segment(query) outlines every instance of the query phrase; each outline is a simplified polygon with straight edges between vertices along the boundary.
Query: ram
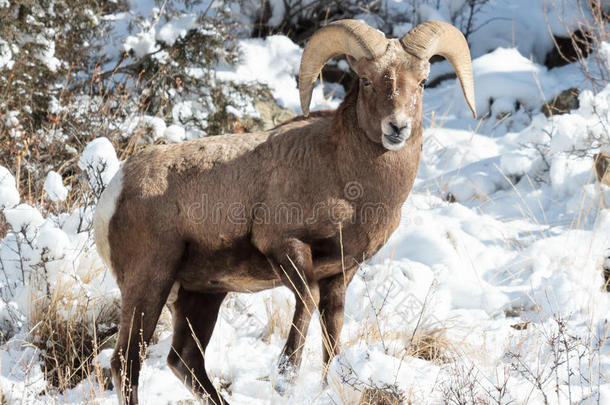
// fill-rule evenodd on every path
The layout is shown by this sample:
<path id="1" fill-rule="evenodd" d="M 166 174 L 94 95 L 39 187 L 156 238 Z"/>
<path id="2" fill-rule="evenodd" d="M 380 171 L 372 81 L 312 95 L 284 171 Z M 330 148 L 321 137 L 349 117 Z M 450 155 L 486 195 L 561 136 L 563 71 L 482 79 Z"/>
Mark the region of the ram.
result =
<path id="1" fill-rule="evenodd" d="M 276 388 L 280 390 L 295 377 L 300 365 L 303 345 L 311 317 L 316 308 L 328 341 L 322 347 L 326 364 L 338 352 L 346 288 L 361 262 L 373 256 L 384 244 L 400 222 L 401 208 L 413 184 L 419 163 L 422 141 L 422 94 L 432 54 L 447 57 L 457 73 L 466 100 L 475 117 L 472 69 L 468 45 L 461 32 L 447 23 L 428 21 L 417 26 L 402 38 L 388 40 L 382 33 L 356 20 L 342 20 L 327 25 L 312 36 L 304 51 L 298 78 L 303 115 L 266 132 L 216 136 L 170 145 L 152 146 L 127 160 L 101 196 L 94 219 L 96 243 L 101 256 L 114 273 L 122 296 L 121 325 L 117 344 L 111 363 L 120 403 L 136 404 L 141 350 L 149 342 L 163 307 L 168 302 L 173 318 L 173 340 L 168 362 L 172 370 L 198 397 L 216 404 L 223 402 L 206 374 L 203 352 L 211 336 L 222 301 L 228 292 L 253 292 L 284 285 L 294 293 L 296 302 L 291 328 L 281 356 Z M 331 57 L 346 54 L 350 65 L 359 78 L 337 110 L 308 113 L 313 86 L 322 67 Z"/>

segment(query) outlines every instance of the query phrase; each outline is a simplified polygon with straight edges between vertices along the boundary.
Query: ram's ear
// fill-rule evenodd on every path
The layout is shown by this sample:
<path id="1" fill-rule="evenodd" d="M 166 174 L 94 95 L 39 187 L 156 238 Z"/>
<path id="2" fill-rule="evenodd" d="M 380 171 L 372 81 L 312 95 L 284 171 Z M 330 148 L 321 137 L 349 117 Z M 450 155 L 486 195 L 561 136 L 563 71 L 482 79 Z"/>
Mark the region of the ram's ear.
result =
<path id="1" fill-rule="evenodd" d="M 351 70 L 357 74 L 359 74 L 357 67 L 358 62 L 357 59 L 349 55 L 346 55 L 346 58 Z"/>

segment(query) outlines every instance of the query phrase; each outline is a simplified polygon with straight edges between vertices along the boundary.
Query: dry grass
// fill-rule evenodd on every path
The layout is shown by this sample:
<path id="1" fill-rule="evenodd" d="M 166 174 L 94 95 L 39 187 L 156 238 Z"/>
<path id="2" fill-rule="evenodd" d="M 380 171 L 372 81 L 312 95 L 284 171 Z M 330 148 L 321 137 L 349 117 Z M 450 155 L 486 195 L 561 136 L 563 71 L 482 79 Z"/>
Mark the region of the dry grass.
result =
<path id="1" fill-rule="evenodd" d="M 410 333 L 406 331 L 396 330 L 385 330 L 385 325 L 377 319 L 373 328 L 368 322 L 363 322 L 362 326 L 357 334 L 350 339 L 342 343 L 342 347 L 350 347 L 362 342 L 369 344 L 381 343 L 388 342 L 404 342 L 404 346 L 398 350 L 403 357 L 413 357 L 432 362 L 436 364 L 443 364 L 452 359 L 458 352 L 458 344 L 452 341 L 446 337 L 447 327 L 442 325 L 431 327 L 416 327 L 414 332 Z M 464 342 L 459 342 L 460 352 L 469 346 Z M 422 307 L 422 312 L 426 309 Z"/>
<path id="2" fill-rule="evenodd" d="M 277 307 L 273 305 L 273 302 L 270 298 L 265 301 L 265 308 L 268 322 L 266 328 L 265 335 L 261 338 L 265 341 L 269 341 L 271 335 L 276 335 L 283 339 L 287 339 L 291 326 L 291 322 L 286 313 L 279 311 Z"/>
<path id="3" fill-rule="evenodd" d="M 438 330 L 425 333 L 419 333 L 415 334 L 406 349 L 407 356 L 433 362 L 438 364 L 446 362 L 455 350 L 453 344 L 449 339 L 445 337 L 443 330 Z"/>
<path id="4" fill-rule="evenodd" d="M 6 235 L 9 229 L 8 223 L 6 221 L 3 215 L 0 215 L 0 240 L 4 238 Z"/>
<path id="5" fill-rule="evenodd" d="M 363 389 L 359 399 L 358 405 L 400 405 L 411 404 L 411 402 L 405 399 L 403 394 L 392 390 L 385 390 L 377 388 L 370 388 L 368 387 Z"/>
<path id="6" fill-rule="evenodd" d="M 380 335 L 376 328 L 370 328 L 366 335 L 360 334 L 342 344 L 343 347 L 349 347 L 363 341 L 372 344 L 384 341 L 394 341 L 399 340 L 405 342 L 403 356 L 417 358 L 439 364 L 443 364 L 450 360 L 457 351 L 455 344 L 446 337 L 444 329 L 439 329 L 417 332 L 412 335 L 402 332 L 387 332 Z"/>
<path id="7" fill-rule="evenodd" d="M 58 288 L 49 300 L 47 297 L 36 299 L 31 316 L 33 325 L 30 335 L 30 339 L 40 350 L 46 380 L 51 389 L 57 389 L 62 392 L 77 385 L 81 380 L 94 376 L 100 386 L 106 388 L 110 382 L 94 359 L 100 350 L 113 346 L 113 340 L 116 334 L 119 316 L 118 306 L 113 304 L 105 304 L 98 312 L 97 318 L 93 322 L 87 317 L 93 303 L 87 302 L 83 296 L 71 296 Z M 73 311 L 66 306 L 73 300 L 78 300 L 79 304 Z"/>

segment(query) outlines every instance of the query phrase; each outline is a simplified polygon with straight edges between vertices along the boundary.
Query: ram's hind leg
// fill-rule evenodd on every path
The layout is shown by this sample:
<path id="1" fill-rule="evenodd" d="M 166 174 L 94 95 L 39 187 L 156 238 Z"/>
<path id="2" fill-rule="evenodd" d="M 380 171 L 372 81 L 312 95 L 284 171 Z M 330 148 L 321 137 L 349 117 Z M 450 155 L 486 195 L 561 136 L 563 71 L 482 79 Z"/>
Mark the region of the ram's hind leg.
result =
<path id="1" fill-rule="evenodd" d="M 111 361 L 112 373 L 120 404 L 134 405 L 138 403 L 138 382 L 141 365 L 147 347 L 154 332 L 160 314 L 173 283 L 174 269 L 180 256 L 168 254 L 162 254 L 152 255 L 147 251 L 148 257 L 137 255 L 129 256 L 124 263 L 119 263 L 122 276 L 119 283 L 122 298 L 121 319 L 118 341 Z"/>
<path id="2" fill-rule="evenodd" d="M 205 403 L 219 405 L 228 403 L 221 398 L 206 374 L 204 351 L 211 337 L 222 302 L 226 294 L 202 294 L 189 292 L 180 287 L 176 300 L 170 304 L 173 319 L 174 331 L 172 345 L 168 358 L 168 364 L 176 376 L 200 399 Z"/>

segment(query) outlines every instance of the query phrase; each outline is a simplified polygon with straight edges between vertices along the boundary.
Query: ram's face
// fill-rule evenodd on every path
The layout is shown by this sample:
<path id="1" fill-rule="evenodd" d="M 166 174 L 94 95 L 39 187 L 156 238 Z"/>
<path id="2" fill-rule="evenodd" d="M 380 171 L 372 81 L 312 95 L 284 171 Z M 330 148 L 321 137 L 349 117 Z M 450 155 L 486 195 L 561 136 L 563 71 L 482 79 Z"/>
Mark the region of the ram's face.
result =
<path id="1" fill-rule="evenodd" d="M 372 141 L 380 143 L 388 150 L 397 150 L 403 147 L 412 134 L 413 130 L 421 119 L 421 110 L 423 87 L 429 72 L 429 63 L 406 53 L 397 41 L 390 41 L 387 52 L 375 60 L 362 59 L 358 61 L 350 60 L 350 64 L 359 77 L 358 116 L 358 123 Z"/>

